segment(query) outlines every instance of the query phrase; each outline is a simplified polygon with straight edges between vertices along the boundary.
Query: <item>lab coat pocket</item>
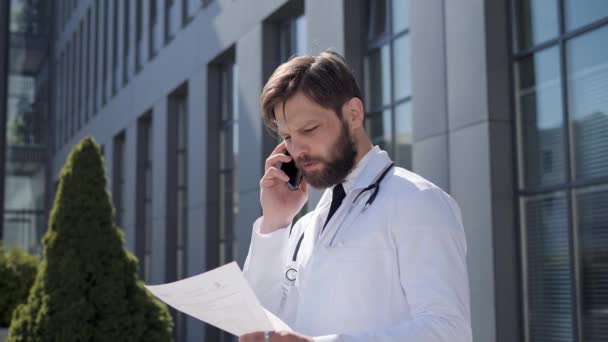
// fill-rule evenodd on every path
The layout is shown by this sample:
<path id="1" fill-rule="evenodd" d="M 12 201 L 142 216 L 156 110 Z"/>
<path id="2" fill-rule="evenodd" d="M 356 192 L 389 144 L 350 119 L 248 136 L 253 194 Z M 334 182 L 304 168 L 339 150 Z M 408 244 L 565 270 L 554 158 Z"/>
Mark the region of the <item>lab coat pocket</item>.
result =
<path id="1" fill-rule="evenodd" d="M 364 328 L 374 323 L 375 317 L 370 319 L 369 312 L 378 312 L 379 317 L 383 317 L 382 313 L 390 307 L 390 298 L 386 290 L 386 285 L 392 283 L 392 274 L 388 265 L 390 261 L 390 253 L 387 249 L 374 247 L 346 247 L 345 243 L 340 247 L 331 248 L 331 257 L 329 258 L 331 265 L 336 271 L 332 284 L 331 307 L 339 311 L 333 313 L 334 317 L 340 317 L 341 322 L 348 331 L 352 331 L 353 327 Z"/>

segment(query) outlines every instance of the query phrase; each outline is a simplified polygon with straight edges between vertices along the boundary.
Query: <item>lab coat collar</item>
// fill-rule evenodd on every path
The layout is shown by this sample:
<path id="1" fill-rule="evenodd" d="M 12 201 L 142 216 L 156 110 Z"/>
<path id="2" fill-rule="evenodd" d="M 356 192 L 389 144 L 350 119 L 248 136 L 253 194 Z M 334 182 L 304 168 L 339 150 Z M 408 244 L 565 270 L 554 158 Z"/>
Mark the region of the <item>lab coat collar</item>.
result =
<path id="1" fill-rule="evenodd" d="M 353 191 L 367 187 L 369 184 L 373 183 L 379 174 L 392 162 L 386 151 L 381 150 L 378 146 L 374 146 L 359 162 L 347 177 L 343 183 L 344 188 L 347 195 Z"/>

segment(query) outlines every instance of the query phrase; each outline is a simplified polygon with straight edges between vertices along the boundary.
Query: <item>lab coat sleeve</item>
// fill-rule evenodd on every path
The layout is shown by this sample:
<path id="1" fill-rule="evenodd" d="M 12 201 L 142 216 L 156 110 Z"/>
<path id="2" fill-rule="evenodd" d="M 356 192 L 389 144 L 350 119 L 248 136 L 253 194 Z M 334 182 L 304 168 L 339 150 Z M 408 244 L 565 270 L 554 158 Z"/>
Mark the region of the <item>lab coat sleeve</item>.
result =
<path id="1" fill-rule="evenodd" d="M 425 342 L 472 342 L 472 336 L 470 323 L 469 290 L 466 262 L 466 244 L 460 211 L 453 199 L 436 187 L 419 191 L 411 200 L 401 201 L 393 201 L 399 204 L 392 208 L 391 219 L 391 232 L 397 253 L 401 285 L 406 295 L 411 317 L 385 329 L 352 335 L 340 334 L 315 337 L 313 341 L 324 342 L 353 342 L 376 341 Z"/>
<path id="2" fill-rule="evenodd" d="M 249 252 L 244 265 L 243 272 L 245 277 L 264 307 L 273 313 L 277 314 L 282 296 L 282 292 L 281 288 L 283 272 L 284 255 L 289 236 L 290 226 L 285 227 L 268 234 L 262 234 L 259 230 L 262 217 L 254 222 Z"/>

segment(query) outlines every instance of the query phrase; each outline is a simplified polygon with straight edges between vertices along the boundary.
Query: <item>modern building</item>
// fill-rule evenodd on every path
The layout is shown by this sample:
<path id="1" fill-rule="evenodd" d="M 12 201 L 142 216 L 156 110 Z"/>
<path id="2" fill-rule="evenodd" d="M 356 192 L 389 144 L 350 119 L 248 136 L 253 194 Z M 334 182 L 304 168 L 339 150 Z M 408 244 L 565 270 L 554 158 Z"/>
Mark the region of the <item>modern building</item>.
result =
<path id="1" fill-rule="evenodd" d="M 260 123 L 259 95 L 266 80 L 277 65 L 294 55 L 316 54 L 329 48 L 347 57 L 364 91 L 367 114 L 366 126 L 375 142 L 388 151 L 398 164 L 421 174 L 449 192 L 461 206 L 467 237 L 474 341 L 608 341 L 608 115 L 608 2 L 601 0 L 468 0 L 145 0 L 9 0 L 0 11 L 0 128 L 7 133 L 0 135 L 0 166 L 3 217 L 0 235 L 7 243 L 16 243 L 37 251 L 60 170 L 72 146 L 88 134 L 102 144 L 118 225 L 124 229 L 128 248 L 139 257 L 141 277 L 150 283 L 162 283 L 193 275 L 236 259 L 242 266 L 248 248 L 252 222 L 260 215 L 258 186 L 265 158 L 277 141 Z M 177 341 L 223 341 L 231 338 L 192 319 L 177 315 Z M 313 192 L 307 206 L 312 207 L 321 195 Z"/>

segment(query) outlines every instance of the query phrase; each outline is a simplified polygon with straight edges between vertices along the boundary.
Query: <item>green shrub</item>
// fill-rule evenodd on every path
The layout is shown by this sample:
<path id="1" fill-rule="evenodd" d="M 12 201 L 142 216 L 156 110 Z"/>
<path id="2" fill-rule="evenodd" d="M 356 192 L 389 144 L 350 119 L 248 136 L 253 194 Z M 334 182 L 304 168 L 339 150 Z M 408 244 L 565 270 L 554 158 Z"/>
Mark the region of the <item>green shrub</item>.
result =
<path id="1" fill-rule="evenodd" d="M 19 306 L 14 313 L 10 328 L 8 342 L 33 341 L 56 341 L 60 342 L 81 341 L 171 341 L 173 324 L 166 306 L 154 298 L 144 287 L 137 275 L 137 259 L 123 247 L 124 239 L 122 232 L 114 223 L 114 211 L 107 191 L 103 161 L 99 147 L 92 138 L 85 138 L 81 143 L 75 146 L 61 172 L 59 184 L 47 231 L 43 239 L 43 258 L 26 304 Z"/>
<path id="2" fill-rule="evenodd" d="M 17 247 L 12 247 L 6 251 L 0 243 L 0 327 L 9 327 L 12 314 L 17 305 L 26 302 L 29 291 L 34 281 L 38 265 L 38 260 L 36 256 L 32 255 Z"/>

